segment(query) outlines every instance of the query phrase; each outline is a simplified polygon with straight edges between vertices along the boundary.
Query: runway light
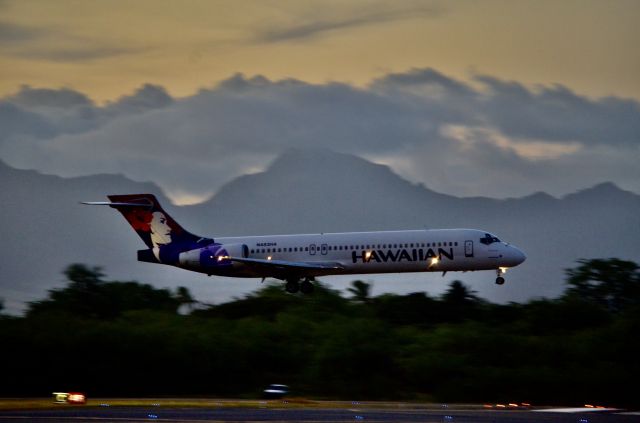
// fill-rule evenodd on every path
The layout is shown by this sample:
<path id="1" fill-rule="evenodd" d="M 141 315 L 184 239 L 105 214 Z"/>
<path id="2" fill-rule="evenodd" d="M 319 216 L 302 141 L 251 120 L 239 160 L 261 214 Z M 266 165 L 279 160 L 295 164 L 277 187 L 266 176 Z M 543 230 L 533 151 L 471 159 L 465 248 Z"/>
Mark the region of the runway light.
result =
<path id="1" fill-rule="evenodd" d="M 439 262 L 439 258 L 437 257 L 432 257 L 430 261 L 430 263 L 429 268 L 430 268 L 437 265 Z"/>
<path id="2" fill-rule="evenodd" d="M 82 404 L 86 403 L 86 398 L 84 394 L 75 392 L 76 393 L 69 393 L 67 400 L 68 403 L 75 404 Z"/>
<path id="3" fill-rule="evenodd" d="M 268 260 L 272 260 L 272 256 L 268 256 L 267 259 Z"/>
<path id="4" fill-rule="evenodd" d="M 367 251 L 366 253 L 365 251 L 365 256 L 366 260 L 369 260 L 372 254 L 372 252 L 371 251 Z"/>

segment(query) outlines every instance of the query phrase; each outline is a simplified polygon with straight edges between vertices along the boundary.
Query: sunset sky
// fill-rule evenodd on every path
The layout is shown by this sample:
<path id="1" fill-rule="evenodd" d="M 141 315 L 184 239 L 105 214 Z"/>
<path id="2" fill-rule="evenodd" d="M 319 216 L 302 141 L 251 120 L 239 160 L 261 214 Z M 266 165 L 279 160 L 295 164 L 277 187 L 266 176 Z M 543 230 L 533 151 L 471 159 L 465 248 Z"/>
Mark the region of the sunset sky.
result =
<path id="1" fill-rule="evenodd" d="M 396 1 L 139 1 L 0 1 L 0 67 L 2 71 L 0 94 L 13 94 L 21 84 L 50 88 L 67 87 L 82 91 L 96 101 L 114 100 L 145 83 L 162 84 L 172 96 L 186 96 L 238 72 L 253 75 L 259 74 L 271 79 L 294 78 L 315 83 L 334 81 L 363 85 L 384 74 L 429 66 L 455 78 L 468 79 L 477 72 L 530 85 L 563 84 L 580 93 L 595 97 L 611 95 L 640 99 L 640 56 L 638 52 L 640 3 L 636 1 Z"/>
<path id="2" fill-rule="evenodd" d="M 69 176 L 98 172 L 121 173 L 137 180 L 155 180 L 177 202 L 195 202 L 213 194 L 221 184 L 242 173 L 260 171 L 284 149 L 303 146 L 326 147 L 387 164 L 404 177 L 452 195 L 520 196 L 540 190 L 560 195 L 606 180 L 640 193 L 639 155 L 640 122 L 640 2 L 634 1 L 225 1 L 18 1 L 0 0 L 0 124 L 6 123 L 0 139 L 0 158 L 13 166 Z M 441 164 L 463 166 L 466 170 L 459 176 L 429 170 Z M 197 180 L 214 175 L 215 185 L 199 186 Z M 98 163 L 91 158 L 94 151 L 104 152 Z"/>

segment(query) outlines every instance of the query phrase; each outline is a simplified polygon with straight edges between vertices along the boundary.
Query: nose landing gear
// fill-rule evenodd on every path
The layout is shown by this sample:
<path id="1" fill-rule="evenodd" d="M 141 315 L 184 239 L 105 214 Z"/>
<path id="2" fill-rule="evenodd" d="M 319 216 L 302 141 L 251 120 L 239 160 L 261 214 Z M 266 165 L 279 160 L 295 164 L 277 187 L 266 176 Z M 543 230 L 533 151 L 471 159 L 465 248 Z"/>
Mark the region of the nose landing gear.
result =
<path id="1" fill-rule="evenodd" d="M 506 273 L 507 268 L 499 267 L 501 268 L 496 269 L 497 277 L 495 283 L 499 285 L 503 285 L 505 282 L 505 281 L 504 277 L 501 276 L 505 273 Z"/>

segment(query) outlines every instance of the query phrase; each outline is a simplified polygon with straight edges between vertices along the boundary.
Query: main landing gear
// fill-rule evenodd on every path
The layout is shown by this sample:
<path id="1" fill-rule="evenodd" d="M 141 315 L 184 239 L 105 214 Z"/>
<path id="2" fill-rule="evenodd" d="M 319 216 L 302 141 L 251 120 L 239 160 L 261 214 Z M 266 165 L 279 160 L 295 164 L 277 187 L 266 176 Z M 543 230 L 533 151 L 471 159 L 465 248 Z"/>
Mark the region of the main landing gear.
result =
<path id="1" fill-rule="evenodd" d="M 295 294 L 300 291 L 304 294 L 311 294 L 314 290 L 314 286 L 310 279 L 311 278 L 306 278 L 301 282 L 296 277 L 291 279 L 287 279 L 285 286 L 285 290 L 289 293 Z"/>
<path id="2" fill-rule="evenodd" d="M 497 277 L 495 283 L 499 285 L 503 285 L 505 283 L 505 279 L 501 276 L 506 272 L 506 268 L 498 268 L 497 270 L 496 268 Z"/>

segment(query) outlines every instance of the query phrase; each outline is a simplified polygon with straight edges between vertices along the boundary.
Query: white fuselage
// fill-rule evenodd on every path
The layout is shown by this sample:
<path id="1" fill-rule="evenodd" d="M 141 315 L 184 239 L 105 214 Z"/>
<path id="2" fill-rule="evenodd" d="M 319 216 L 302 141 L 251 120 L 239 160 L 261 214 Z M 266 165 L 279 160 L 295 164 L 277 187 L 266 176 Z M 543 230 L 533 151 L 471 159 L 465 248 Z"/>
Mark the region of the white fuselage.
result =
<path id="1" fill-rule="evenodd" d="M 492 235 L 479 230 L 469 229 L 439 229 L 427 230 L 308 234 L 216 238 L 216 242 L 223 244 L 242 244 L 247 246 L 248 258 L 267 260 L 306 263 L 335 263 L 340 265 L 340 269 L 320 271 L 317 275 L 415 272 L 436 271 L 465 271 L 498 269 L 516 266 L 525 260 L 525 254 L 515 247 L 500 241 Z M 234 274 L 227 274 L 231 276 L 250 276 L 253 272 L 241 263 L 234 263 Z"/>
<path id="2" fill-rule="evenodd" d="M 286 290 L 291 293 L 299 292 L 310 293 L 313 289 L 313 277 L 325 275 L 416 272 L 431 272 L 497 270 L 496 284 L 503 284 L 505 280 L 501 276 L 505 268 L 517 266 L 527 258 L 522 251 L 489 233 L 473 229 L 449 229 L 280 235 L 215 238 L 201 237 L 186 230 L 164 211 L 153 194 L 108 195 L 109 202 L 83 202 L 89 205 L 106 205 L 118 210 L 148 248 L 138 251 L 138 261 L 174 266 L 210 275 L 237 277 L 271 277 L 286 281 Z"/>

